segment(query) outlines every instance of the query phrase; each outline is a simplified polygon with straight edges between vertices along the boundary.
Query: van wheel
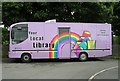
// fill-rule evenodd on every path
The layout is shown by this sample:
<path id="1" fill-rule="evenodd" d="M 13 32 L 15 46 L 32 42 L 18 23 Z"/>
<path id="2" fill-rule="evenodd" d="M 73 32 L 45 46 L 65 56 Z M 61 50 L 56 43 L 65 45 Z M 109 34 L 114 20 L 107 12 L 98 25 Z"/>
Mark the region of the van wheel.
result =
<path id="1" fill-rule="evenodd" d="M 25 63 L 31 62 L 31 55 L 29 54 L 23 54 L 21 57 L 21 61 Z"/>
<path id="2" fill-rule="evenodd" d="M 88 54 L 84 52 L 82 52 L 81 54 L 80 52 L 79 59 L 81 61 L 86 61 L 88 58 Z"/>

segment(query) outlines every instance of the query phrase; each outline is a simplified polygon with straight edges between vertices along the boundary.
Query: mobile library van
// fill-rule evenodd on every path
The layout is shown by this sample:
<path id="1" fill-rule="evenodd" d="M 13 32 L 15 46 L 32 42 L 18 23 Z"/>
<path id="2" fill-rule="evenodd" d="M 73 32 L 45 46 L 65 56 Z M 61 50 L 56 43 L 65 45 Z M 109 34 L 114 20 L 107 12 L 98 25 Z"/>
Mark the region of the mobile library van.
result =
<path id="1" fill-rule="evenodd" d="M 93 57 L 102 57 L 110 55 L 112 55 L 112 51 L 111 33 L 111 24 L 99 23 L 75 23 L 57 22 L 21 22 L 13 24 L 9 27 L 10 32 L 10 36 L 9 53 L 9 58 L 19 58 L 24 62 L 30 62 L 32 58 L 33 59 L 64 59 L 77 58 L 82 61 L 84 61 L 88 59 L 86 58 Z"/>

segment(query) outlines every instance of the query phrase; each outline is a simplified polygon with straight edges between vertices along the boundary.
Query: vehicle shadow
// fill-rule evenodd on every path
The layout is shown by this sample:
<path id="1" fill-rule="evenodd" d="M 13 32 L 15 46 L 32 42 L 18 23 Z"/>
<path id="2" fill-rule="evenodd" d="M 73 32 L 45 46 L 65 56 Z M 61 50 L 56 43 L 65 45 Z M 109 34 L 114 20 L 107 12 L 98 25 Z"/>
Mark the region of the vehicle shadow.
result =
<path id="1" fill-rule="evenodd" d="M 32 60 L 32 63 L 37 62 L 84 62 L 97 61 L 104 61 L 104 60 L 97 58 L 90 58 L 86 61 L 81 61 L 77 59 L 40 59 Z"/>
<path id="2" fill-rule="evenodd" d="M 35 59 L 30 62 L 31 63 L 52 63 L 50 62 L 56 63 L 60 63 L 73 62 L 87 62 L 100 61 L 105 61 L 105 59 L 97 58 L 90 58 L 86 61 L 81 61 L 77 59 Z M 20 59 L 15 59 L 3 58 L 2 61 L 2 63 L 22 63 Z"/>

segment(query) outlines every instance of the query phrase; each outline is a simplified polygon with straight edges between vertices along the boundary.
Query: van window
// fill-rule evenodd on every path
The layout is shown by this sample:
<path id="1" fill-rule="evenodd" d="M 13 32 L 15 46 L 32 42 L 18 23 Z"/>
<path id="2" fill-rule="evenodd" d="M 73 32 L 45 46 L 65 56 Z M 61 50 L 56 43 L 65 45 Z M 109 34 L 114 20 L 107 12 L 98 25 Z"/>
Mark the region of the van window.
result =
<path id="1" fill-rule="evenodd" d="M 12 40 L 12 44 L 17 44 L 22 42 L 28 38 L 28 25 L 26 24 L 17 24 L 19 25 L 15 25 L 12 29 L 11 36 Z"/>

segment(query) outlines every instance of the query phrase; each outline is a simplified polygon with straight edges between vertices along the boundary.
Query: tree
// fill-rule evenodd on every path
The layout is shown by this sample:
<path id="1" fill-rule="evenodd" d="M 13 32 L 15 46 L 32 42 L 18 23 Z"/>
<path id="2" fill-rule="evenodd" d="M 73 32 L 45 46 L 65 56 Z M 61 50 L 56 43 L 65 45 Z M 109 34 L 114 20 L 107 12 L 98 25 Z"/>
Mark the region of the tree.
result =
<path id="1" fill-rule="evenodd" d="M 117 36 L 118 38 L 118 44 L 120 44 L 120 2 L 119 2 L 115 4 L 114 9 L 114 17 L 112 22 L 113 30 L 113 34 Z"/>
<path id="2" fill-rule="evenodd" d="M 2 28 L 2 44 L 4 45 L 8 45 L 9 43 L 9 32 L 7 28 L 5 27 L 6 28 Z"/>
<path id="3" fill-rule="evenodd" d="M 24 21 L 45 21 L 49 19 L 57 19 L 57 21 L 66 22 L 87 22 L 91 23 L 92 22 L 111 22 L 112 13 L 113 3 L 98 3 L 100 2 L 94 3 L 77 2 L 75 3 L 57 3 L 46 3 L 48 2 L 39 3 L 33 2 L 35 3 L 29 3 L 31 2 L 26 3 L 22 2 L 20 3 L 13 2 L 15 3 L 3 3 L 3 22 L 8 26 L 12 24 L 13 23 Z"/>
<path id="4" fill-rule="evenodd" d="M 59 22 L 82 22 L 87 23 L 85 22 L 92 23 L 112 23 L 113 31 L 115 35 L 120 35 L 120 22 L 119 24 L 120 18 L 120 1 L 119 3 L 111 2 L 77 2 L 72 3 L 60 2 L 62 3 L 54 2 L 55 3 L 43 2 L 40 3 L 36 2 L 33 3 L 29 2 L 4 2 L 2 6 L 2 18 L 3 22 L 7 27 L 14 23 L 21 22 L 40 22 L 44 21 L 43 22 L 50 19 L 56 19 L 58 23 Z"/>
<path id="5" fill-rule="evenodd" d="M 118 36 L 120 36 L 120 2 L 119 2 L 115 4 L 114 9 L 114 17 L 112 22 L 114 34 Z"/>

